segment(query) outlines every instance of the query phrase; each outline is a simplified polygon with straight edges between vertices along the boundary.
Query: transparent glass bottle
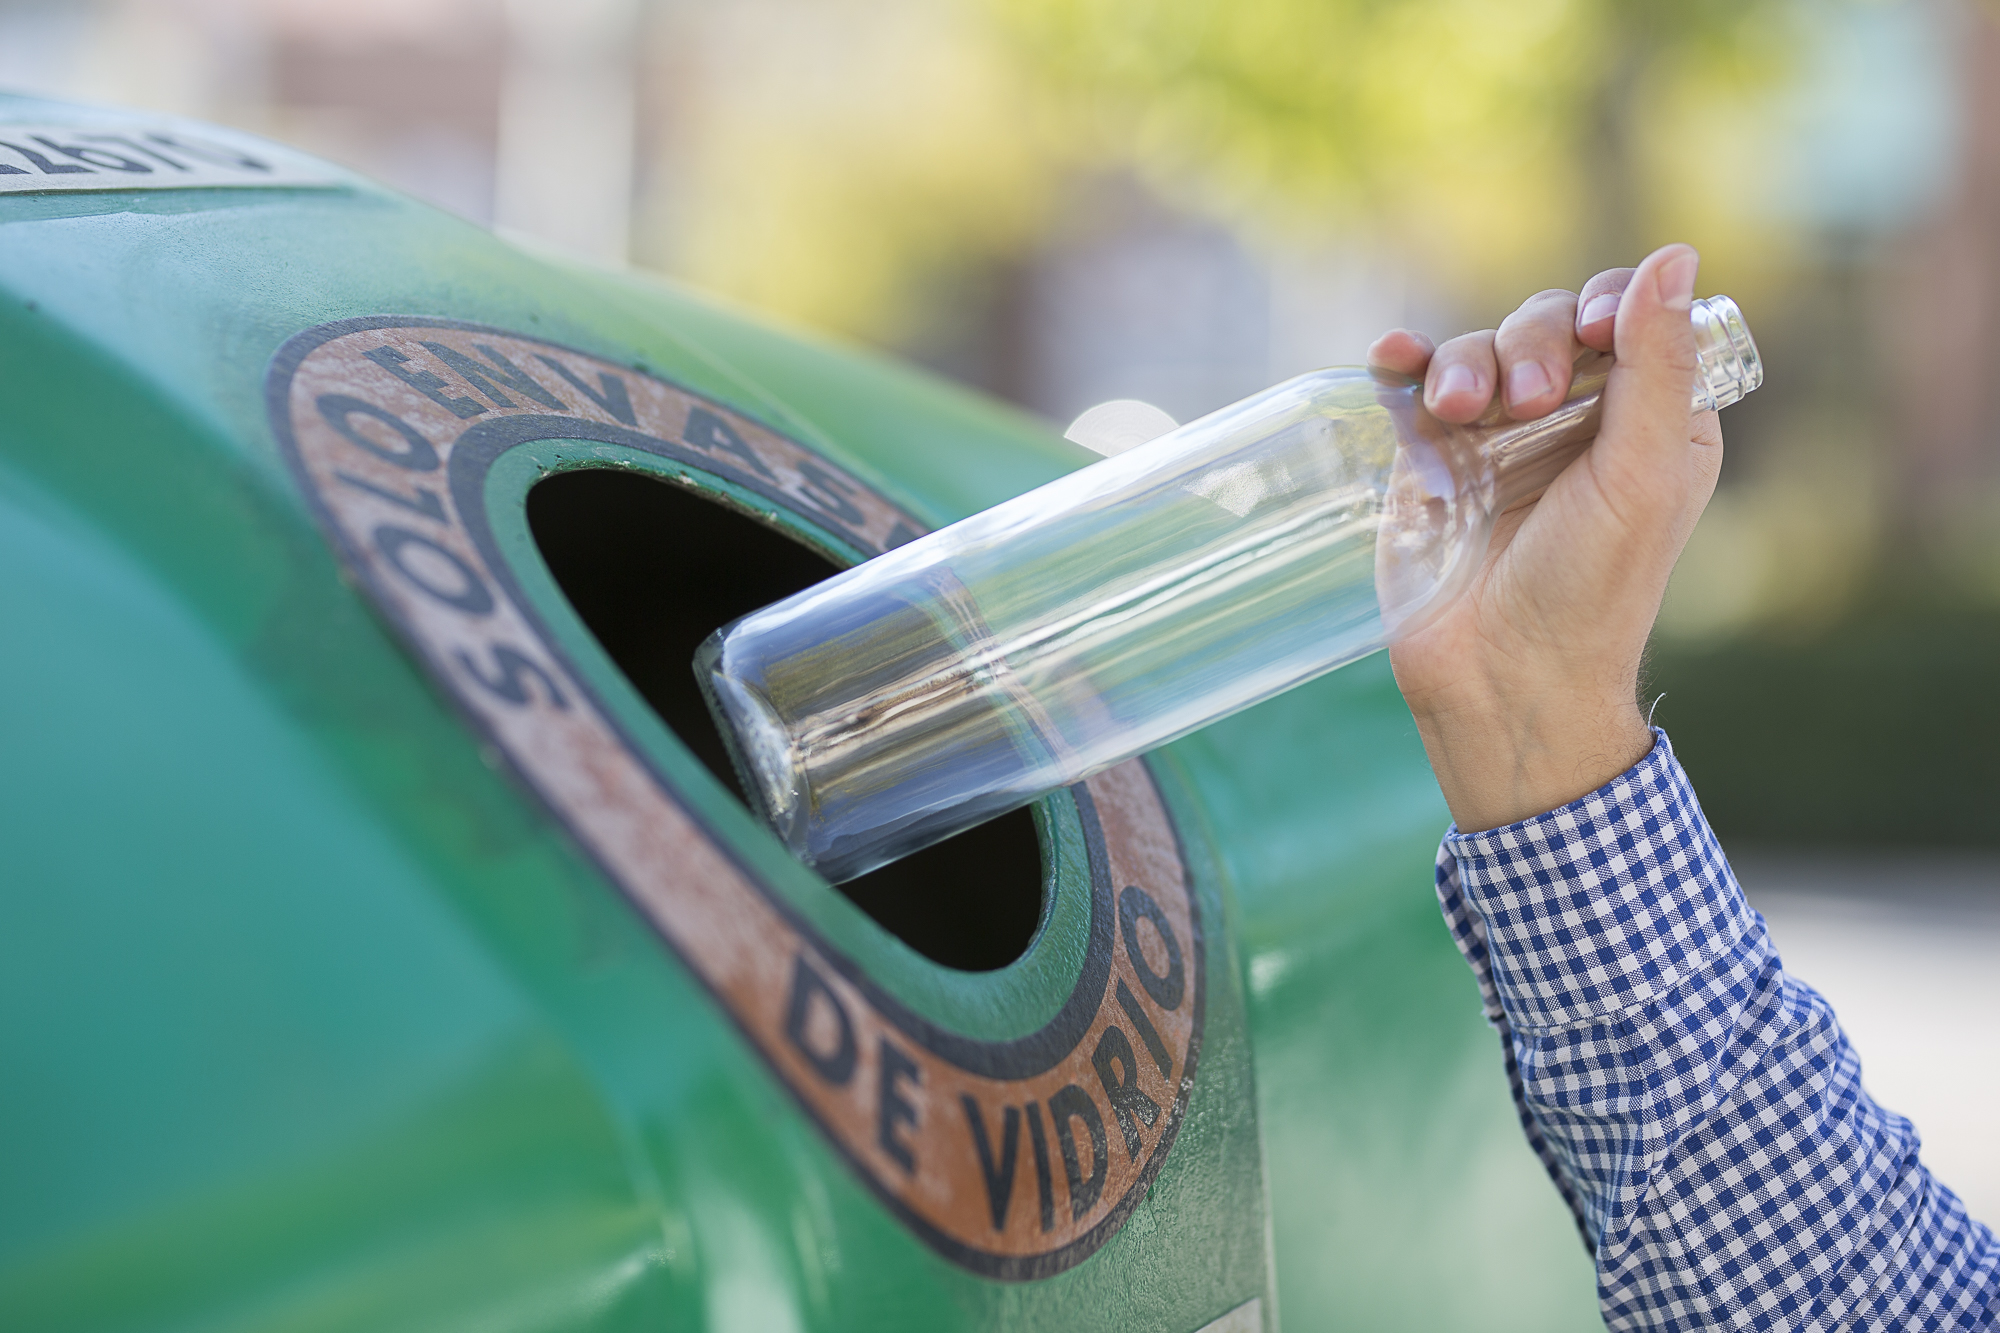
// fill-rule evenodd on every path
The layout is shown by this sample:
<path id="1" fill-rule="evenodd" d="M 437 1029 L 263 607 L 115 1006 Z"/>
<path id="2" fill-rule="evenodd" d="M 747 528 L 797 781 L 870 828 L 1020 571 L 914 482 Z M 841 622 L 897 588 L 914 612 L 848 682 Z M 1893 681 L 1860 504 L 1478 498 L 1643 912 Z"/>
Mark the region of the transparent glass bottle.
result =
<path id="1" fill-rule="evenodd" d="M 1422 407 L 1420 383 L 1384 373 L 1346 367 L 1308 373 L 899 548 L 722 628 L 703 645 L 694 666 L 754 804 L 791 850 L 831 881 L 842 882 L 1369 654 L 1434 617 L 1465 585 L 1486 550 L 1495 514 L 1546 486 L 1594 437 L 1611 357 L 1589 353 L 1578 361 L 1567 401 L 1546 418 L 1516 423 L 1497 410 L 1468 427 L 1440 423 Z M 1761 361 L 1735 304 L 1721 296 L 1692 305 L 1701 369 L 1692 397 L 1696 409 L 1725 407 L 1762 383 Z"/>

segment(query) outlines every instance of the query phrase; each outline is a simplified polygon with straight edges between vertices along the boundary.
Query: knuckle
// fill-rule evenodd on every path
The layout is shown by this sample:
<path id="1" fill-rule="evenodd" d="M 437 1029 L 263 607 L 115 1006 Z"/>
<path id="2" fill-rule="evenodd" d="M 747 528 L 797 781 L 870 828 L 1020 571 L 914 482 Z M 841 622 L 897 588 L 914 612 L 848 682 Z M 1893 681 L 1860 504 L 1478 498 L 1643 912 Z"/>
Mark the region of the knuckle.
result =
<path id="1" fill-rule="evenodd" d="M 1488 329 L 1465 333 L 1451 339 L 1438 348 L 1438 356 L 1451 359 L 1469 358 L 1490 353 L 1497 331 Z"/>
<path id="2" fill-rule="evenodd" d="M 1575 293 L 1560 289 L 1548 289 L 1526 299 L 1502 324 L 1502 332 L 1511 328 L 1548 326 L 1552 327 L 1570 320 L 1577 301 Z"/>
<path id="3" fill-rule="evenodd" d="M 1525 305 L 1503 322 L 1496 336 L 1496 342 L 1506 349 L 1527 345 L 1542 347 L 1568 347 L 1573 331 L 1575 302 L 1566 294 L 1561 302 L 1551 301 Z"/>
<path id="4" fill-rule="evenodd" d="M 1636 269 L 1631 267 L 1622 267 L 1601 271 L 1586 282 L 1583 290 L 1597 295 L 1603 292 L 1621 290 L 1628 285 Z"/>

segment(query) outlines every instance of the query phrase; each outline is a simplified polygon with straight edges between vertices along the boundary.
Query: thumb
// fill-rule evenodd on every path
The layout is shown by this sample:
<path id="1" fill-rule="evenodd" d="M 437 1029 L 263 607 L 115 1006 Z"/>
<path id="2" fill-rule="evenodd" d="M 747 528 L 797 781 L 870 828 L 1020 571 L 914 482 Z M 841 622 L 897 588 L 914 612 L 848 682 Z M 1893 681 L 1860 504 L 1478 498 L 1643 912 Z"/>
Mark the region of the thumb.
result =
<path id="1" fill-rule="evenodd" d="M 1622 296 L 1615 324 L 1615 362 L 1605 394 L 1604 418 L 1597 449 L 1600 459 L 1633 485 L 1648 487 L 1685 474 L 1689 445 L 1692 392 L 1698 365 L 1689 313 L 1700 259 L 1694 248 L 1678 243 L 1657 250 L 1638 265 Z"/>

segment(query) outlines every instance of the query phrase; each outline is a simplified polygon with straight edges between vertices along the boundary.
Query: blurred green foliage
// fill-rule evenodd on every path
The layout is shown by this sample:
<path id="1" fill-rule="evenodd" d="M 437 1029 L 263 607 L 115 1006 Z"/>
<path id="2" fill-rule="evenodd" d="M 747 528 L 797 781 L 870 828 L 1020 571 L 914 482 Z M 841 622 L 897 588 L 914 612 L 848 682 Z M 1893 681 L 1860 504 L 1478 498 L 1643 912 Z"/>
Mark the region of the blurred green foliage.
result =
<path id="1" fill-rule="evenodd" d="M 2000 847 L 2000 691 L 1994 690 L 1994 665 L 2000 662 L 2000 610 L 1877 597 L 1802 637 L 1751 636 L 1700 648 L 1667 641 L 1657 645 L 1649 669 L 1648 699 L 1664 690 L 1654 720 L 1667 729 L 1725 846 L 1759 842 L 1825 846 Z"/>
<path id="2" fill-rule="evenodd" d="M 644 259 L 768 311 L 890 345 L 959 293 L 939 275 L 1031 254 L 1058 222 L 1063 190 L 1089 176 L 1134 176 L 1185 212 L 1222 219 L 1247 236 L 1393 252 L 1470 310 L 1503 310 L 1536 285 L 1570 284 L 1672 237 L 1694 240 L 1709 258 L 1709 273 L 1746 293 L 1771 265 L 1737 258 L 1789 253 L 1754 203 L 1767 145 L 1747 129 L 1785 72 L 1802 22 L 1855 0 L 1215 0 L 827 0 L 786 8 L 789 35 L 700 89 L 699 112 L 671 135 L 679 163 L 641 236 Z"/>
<path id="3" fill-rule="evenodd" d="M 1134 165 L 1165 194 L 1295 234 L 1354 228 L 1388 238 L 1466 295 L 1518 296 L 1526 272 L 1574 274 L 1629 260 L 1668 221 L 1746 221 L 1684 198 L 1688 150 L 1712 152 L 1719 140 L 1704 133 L 1706 111 L 1744 108 L 1783 73 L 1801 8 L 1781 0 L 1234 0 L 990 0 L 1029 67 L 1062 96 L 1069 116 L 1108 158 Z M 1644 134 L 1665 122 L 1687 133 Z"/>

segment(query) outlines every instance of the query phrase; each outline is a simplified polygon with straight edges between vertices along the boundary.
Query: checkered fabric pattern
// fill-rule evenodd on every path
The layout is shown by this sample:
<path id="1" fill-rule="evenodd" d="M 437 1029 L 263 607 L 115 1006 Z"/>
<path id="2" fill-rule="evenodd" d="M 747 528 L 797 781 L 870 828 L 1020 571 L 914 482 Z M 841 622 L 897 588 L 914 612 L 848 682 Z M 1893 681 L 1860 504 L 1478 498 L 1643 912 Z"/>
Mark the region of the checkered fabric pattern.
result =
<path id="1" fill-rule="evenodd" d="M 1785 973 L 1760 916 L 1749 908 L 1662 731 L 1652 752 L 1634 768 L 1572 805 L 1496 831 L 1445 835 L 1436 880 L 1444 916 L 1479 981 L 1489 1020 L 1501 1031 L 1510 1081 L 1528 1139 L 1573 1211 L 1596 1262 L 1602 1315 L 1611 1330 L 1936 1330 L 1990 1328 L 2000 1296 L 2000 1244 L 1918 1160 L 1919 1137 L 1909 1121 L 1877 1106 L 1862 1087 L 1860 1065 L 1824 999 Z"/>

